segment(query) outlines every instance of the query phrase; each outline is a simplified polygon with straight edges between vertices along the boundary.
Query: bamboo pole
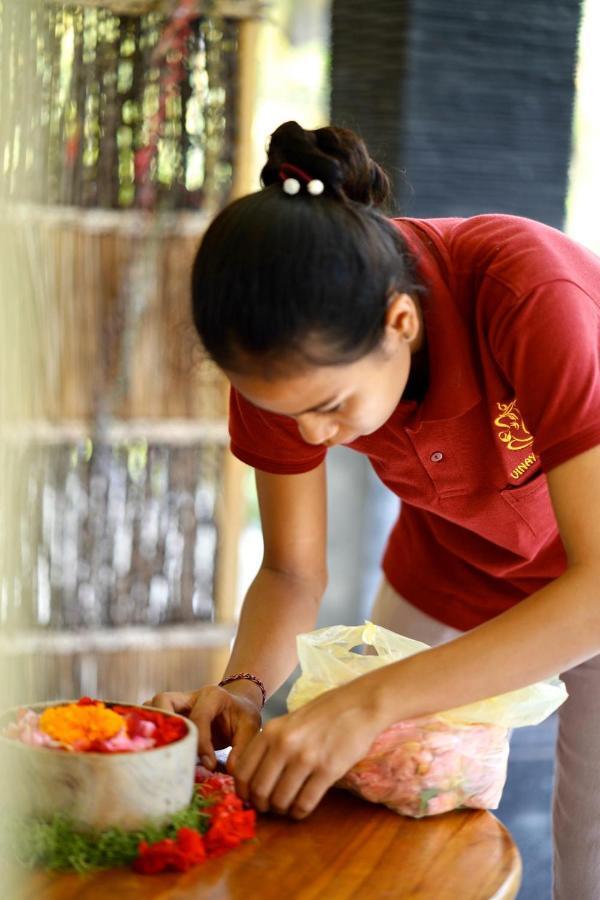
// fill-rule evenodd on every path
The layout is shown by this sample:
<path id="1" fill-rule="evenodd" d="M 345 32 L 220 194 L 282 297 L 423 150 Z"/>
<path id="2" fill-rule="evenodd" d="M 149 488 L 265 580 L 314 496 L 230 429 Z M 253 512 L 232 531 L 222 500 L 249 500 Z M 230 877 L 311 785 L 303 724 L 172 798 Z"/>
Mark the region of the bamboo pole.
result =
<path id="1" fill-rule="evenodd" d="M 240 23 L 239 31 L 238 82 L 238 138 L 236 148 L 232 192 L 233 198 L 243 195 L 253 189 L 256 181 L 252 167 L 253 163 L 252 144 L 252 128 L 255 111 L 256 96 L 258 31 L 261 23 L 255 18 L 249 18 Z"/>
<path id="2" fill-rule="evenodd" d="M 221 623 L 234 622 L 237 617 L 237 586 L 239 542 L 243 524 L 243 478 L 246 467 L 227 450 L 223 470 L 223 481 L 218 510 L 219 536 L 219 549 L 216 564 L 215 591 L 215 620 Z M 256 92 L 258 23 L 254 20 L 247 20 L 240 24 L 238 86 L 239 93 L 238 120 L 238 138 L 235 157 L 234 176 L 232 191 L 233 197 L 241 196 L 251 190 L 253 185 L 252 156 L 252 129 Z M 224 647 L 221 653 L 215 656 L 215 679 L 221 677 L 229 655 L 229 647 Z M 228 394 L 228 384 L 224 387 Z"/>

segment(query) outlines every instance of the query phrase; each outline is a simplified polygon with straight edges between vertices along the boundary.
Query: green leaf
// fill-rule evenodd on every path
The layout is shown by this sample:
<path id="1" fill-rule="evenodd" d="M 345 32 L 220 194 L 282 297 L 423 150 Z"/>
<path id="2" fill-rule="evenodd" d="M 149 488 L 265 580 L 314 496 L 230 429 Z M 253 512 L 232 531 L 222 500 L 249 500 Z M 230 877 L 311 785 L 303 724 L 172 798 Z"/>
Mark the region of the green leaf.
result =
<path id="1" fill-rule="evenodd" d="M 439 795 L 440 790 L 436 788 L 430 788 L 422 791 L 420 795 L 420 807 L 419 811 L 421 815 L 424 815 L 427 811 L 428 804 L 430 800 Z"/>

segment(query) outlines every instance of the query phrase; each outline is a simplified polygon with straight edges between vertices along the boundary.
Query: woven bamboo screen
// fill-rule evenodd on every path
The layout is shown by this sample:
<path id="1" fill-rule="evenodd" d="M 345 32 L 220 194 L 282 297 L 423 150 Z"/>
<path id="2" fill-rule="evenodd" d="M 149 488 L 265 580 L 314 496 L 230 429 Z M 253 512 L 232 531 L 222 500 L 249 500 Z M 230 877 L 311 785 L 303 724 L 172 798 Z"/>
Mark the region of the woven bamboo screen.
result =
<path id="1" fill-rule="evenodd" d="M 240 18 L 226 18 L 216 12 L 212 15 L 197 15 L 197 3 L 171 4 L 173 14 L 152 10 L 140 15 L 117 14 L 108 5 L 50 3 L 4 3 L 2 24 L 4 76 L 16 65 L 28 71 L 28 77 L 19 81 L 13 98 L 13 119 L 2 126 L 14 139 L 5 143 L 3 195 L 44 203 L 107 209 L 155 208 L 215 210 L 230 194 L 236 146 Z M 29 34 L 16 48 L 14 39 L 26 24 Z M 23 110 L 28 94 L 40 99 Z"/>
<path id="2" fill-rule="evenodd" d="M 13 337 L 14 356 L 0 361 L 0 374 L 28 386 L 26 399 L 17 391 L 7 394 L 1 429 L 3 467 L 24 512 L 17 527 L 4 527 L 0 563 L 0 626 L 20 629 L 21 642 L 9 639 L 15 679 L 28 678 L 32 700 L 83 691 L 138 699 L 150 690 L 204 680 L 218 673 L 231 634 L 236 551 L 240 517 L 239 472 L 226 451 L 226 393 L 223 378 L 201 352 L 189 318 L 189 282 L 192 257 L 208 221 L 226 200 L 247 188 L 245 154 L 252 89 L 252 22 L 259 8 L 251 2 L 76 3 L 26 1 L 0 4 L 0 35 L 5 97 L 0 132 L 4 177 L 0 183 L 0 237 L 10 249 L 6 261 L 23 294 L 2 305 L 2 324 Z M 180 648 L 167 671 L 155 640 L 158 625 L 166 643 Z M 28 354 L 18 350 L 26 333 Z"/>

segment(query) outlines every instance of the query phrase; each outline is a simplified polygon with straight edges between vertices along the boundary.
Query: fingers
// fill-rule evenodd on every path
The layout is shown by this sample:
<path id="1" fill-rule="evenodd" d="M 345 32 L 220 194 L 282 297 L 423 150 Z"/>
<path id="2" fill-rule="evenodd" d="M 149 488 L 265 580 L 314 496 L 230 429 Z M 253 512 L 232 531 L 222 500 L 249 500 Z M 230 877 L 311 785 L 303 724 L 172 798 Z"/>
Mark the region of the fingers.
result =
<path id="1" fill-rule="evenodd" d="M 287 766 L 274 788 L 269 799 L 269 806 L 275 812 L 282 815 L 290 812 L 295 799 L 302 790 L 304 785 L 311 776 L 310 770 L 303 767 L 301 771 L 299 767 Z"/>
<path id="2" fill-rule="evenodd" d="M 235 778 L 237 792 L 260 812 L 265 812 L 269 809 L 281 815 L 288 814 L 299 820 L 309 815 L 316 807 L 333 781 L 327 774 L 311 768 L 310 764 L 297 760 L 286 765 L 280 754 L 272 748 L 251 747 L 239 763 Z"/>
<path id="3" fill-rule="evenodd" d="M 279 769 L 280 774 L 276 782 L 265 778 L 265 791 L 269 788 L 269 794 L 264 801 L 270 809 L 280 814 L 290 814 L 293 818 L 300 819 L 306 817 L 316 806 L 332 782 L 332 777 L 324 770 L 320 768 L 318 762 L 310 751 L 303 750 L 290 760 L 283 770 Z M 255 791 L 262 793 L 259 780 L 262 776 L 262 770 L 255 778 L 258 787 L 251 786 L 251 798 Z"/>
<path id="4" fill-rule="evenodd" d="M 236 761 L 260 728 L 260 715 L 253 704 L 219 687 L 209 685 L 192 692 L 165 692 L 155 695 L 146 705 L 187 716 L 195 725 L 198 733 L 197 746 L 202 765 L 213 771 L 217 765 L 213 740 L 219 748 L 231 743 L 233 747 L 232 758 L 227 764 L 228 771 L 233 772 Z"/>
<path id="5" fill-rule="evenodd" d="M 190 717 L 196 726 L 198 732 L 197 749 L 202 765 L 213 772 L 217 764 L 212 738 L 212 725 L 215 718 L 222 712 L 224 705 L 224 699 L 220 691 L 198 697 L 190 713 Z"/>
<path id="6" fill-rule="evenodd" d="M 154 707 L 168 711 L 178 713 L 183 715 L 187 715 L 192 707 L 194 694 L 191 692 L 164 692 L 156 695 L 149 701 L 145 701 L 144 705 Z"/>
<path id="7" fill-rule="evenodd" d="M 263 733 L 259 733 L 251 741 L 237 763 L 234 774 L 236 786 L 236 791 L 245 801 L 250 801 L 251 797 L 251 785 L 254 777 L 263 757 L 267 753 L 268 746 Z"/>
<path id="8" fill-rule="evenodd" d="M 300 790 L 296 795 L 292 804 L 290 812 L 292 817 L 299 820 L 304 818 L 312 812 L 321 800 L 331 784 L 331 779 L 321 773 L 315 772 L 305 781 Z"/>
<path id="9" fill-rule="evenodd" d="M 271 749 L 262 757 L 259 767 L 252 778 L 247 791 L 249 800 L 258 811 L 265 812 L 271 807 L 271 796 L 282 775 L 285 763 L 280 754 Z M 300 773 L 294 772 L 295 780 L 302 777 Z"/>
<path id="10" fill-rule="evenodd" d="M 241 718 L 235 731 L 232 737 L 232 749 L 227 760 L 226 769 L 230 774 L 235 775 L 235 771 L 238 761 L 252 740 L 258 733 L 260 726 L 260 722 L 257 723 L 249 718 Z"/>
<path id="11" fill-rule="evenodd" d="M 282 738 L 269 732 L 268 725 L 266 730 L 254 738 L 240 756 L 234 771 L 237 792 L 244 799 L 250 802 L 262 813 L 270 809 L 281 814 L 290 814 L 297 819 L 305 818 L 316 806 L 334 779 L 326 772 L 320 769 L 313 753 L 299 748 L 291 752 L 286 752 L 282 745 Z"/>
<path id="12" fill-rule="evenodd" d="M 198 731 L 198 753 L 201 757 L 201 762 L 206 768 L 214 770 L 216 763 L 211 737 L 211 722 L 216 712 L 211 707 L 210 702 L 198 703 L 198 691 L 194 692 L 165 692 L 155 695 L 151 701 L 146 701 L 144 705 L 146 705 L 187 716 L 192 719 Z"/>

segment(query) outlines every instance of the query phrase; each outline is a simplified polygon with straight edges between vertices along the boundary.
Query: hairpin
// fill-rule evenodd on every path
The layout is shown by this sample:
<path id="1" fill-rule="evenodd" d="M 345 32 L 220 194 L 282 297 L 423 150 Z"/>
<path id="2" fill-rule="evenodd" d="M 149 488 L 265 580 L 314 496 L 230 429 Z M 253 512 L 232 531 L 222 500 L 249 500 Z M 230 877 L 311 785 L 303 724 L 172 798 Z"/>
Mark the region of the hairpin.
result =
<path id="1" fill-rule="evenodd" d="M 314 179 L 303 170 L 293 164 L 285 163 L 280 167 L 279 176 L 283 183 L 283 191 L 289 195 L 296 195 L 301 190 L 301 183 L 304 183 L 309 194 L 313 196 L 317 196 L 323 193 L 325 185 L 320 179 Z"/>

